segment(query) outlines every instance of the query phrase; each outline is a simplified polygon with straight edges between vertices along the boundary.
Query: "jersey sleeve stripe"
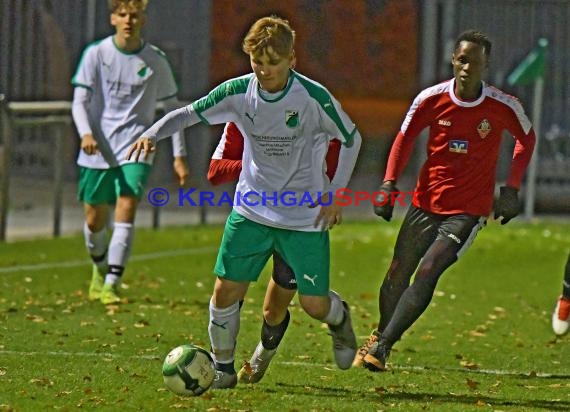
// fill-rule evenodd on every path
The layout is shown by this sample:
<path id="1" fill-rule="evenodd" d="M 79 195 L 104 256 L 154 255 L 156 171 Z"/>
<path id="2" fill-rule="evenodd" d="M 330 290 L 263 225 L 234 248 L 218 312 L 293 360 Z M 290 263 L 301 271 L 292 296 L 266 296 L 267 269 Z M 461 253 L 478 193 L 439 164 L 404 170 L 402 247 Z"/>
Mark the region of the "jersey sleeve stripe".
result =
<path id="1" fill-rule="evenodd" d="M 317 102 L 323 110 L 333 121 L 341 132 L 345 140 L 345 145 L 350 145 L 356 131 L 356 126 L 350 133 L 346 128 L 333 102 L 333 98 L 332 97 L 326 88 L 316 82 L 314 82 L 303 76 L 295 72 L 293 72 L 295 76 L 305 88 L 310 96 L 317 101 Z"/>
<path id="2" fill-rule="evenodd" d="M 248 85 L 251 79 L 252 74 L 248 74 L 248 75 L 226 81 L 215 88 L 207 95 L 192 103 L 192 108 L 201 119 L 203 119 L 200 114 L 219 103 L 227 97 L 239 94 L 246 93 Z"/>
<path id="3" fill-rule="evenodd" d="M 93 91 L 93 90 L 90 86 L 73 81 L 72 80 L 72 85 L 75 87 L 81 87 L 87 89 L 91 91 Z"/>

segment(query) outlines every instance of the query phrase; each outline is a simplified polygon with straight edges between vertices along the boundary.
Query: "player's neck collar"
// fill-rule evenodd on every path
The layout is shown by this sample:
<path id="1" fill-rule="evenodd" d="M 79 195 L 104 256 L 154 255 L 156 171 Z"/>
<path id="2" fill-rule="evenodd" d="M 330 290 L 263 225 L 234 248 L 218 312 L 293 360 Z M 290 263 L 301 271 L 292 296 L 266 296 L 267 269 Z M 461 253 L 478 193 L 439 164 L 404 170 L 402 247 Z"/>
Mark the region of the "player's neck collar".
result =
<path id="1" fill-rule="evenodd" d="M 123 48 L 118 45 L 116 39 L 116 35 L 112 35 L 114 36 L 111 36 L 113 44 L 118 51 L 123 54 L 130 55 L 139 53 L 144 47 L 145 45 L 144 39 L 140 38 L 139 43 L 140 41 L 139 47 L 133 50 L 127 50 Z"/>
<path id="2" fill-rule="evenodd" d="M 285 96 L 289 90 L 292 84 L 293 80 L 293 74 L 291 70 L 285 87 L 281 90 L 277 92 L 269 92 L 262 89 L 258 82 L 258 87 L 257 87 L 259 95 L 264 101 L 271 102 L 275 102 L 279 100 Z"/>
<path id="3" fill-rule="evenodd" d="M 481 81 L 481 93 L 479 97 L 475 100 L 469 101 L 465 101 L 456 96 L 455 91 L 455 78 L 453 78 L 450 83 L 449 92 L 450 98 L 456 105 L 464 107 L 473 107 L 479 105 L 485 98 L 485 91 L 486 85 L 484 81 Z"/>

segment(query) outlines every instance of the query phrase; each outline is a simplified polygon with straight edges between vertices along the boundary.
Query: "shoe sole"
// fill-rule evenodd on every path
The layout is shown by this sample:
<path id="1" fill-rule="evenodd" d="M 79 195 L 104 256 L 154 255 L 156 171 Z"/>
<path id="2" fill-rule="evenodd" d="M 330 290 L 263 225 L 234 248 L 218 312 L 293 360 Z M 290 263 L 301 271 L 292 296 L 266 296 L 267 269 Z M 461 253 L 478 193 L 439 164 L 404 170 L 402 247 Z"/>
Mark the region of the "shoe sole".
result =
<path id="1" fill-rule="evenodd" d="M 365 367 L 371 371 L 376 372 L 382 372 L 386 370 L 386 366 L 375 357 L 371 355 L 367 354 L 363 359 L 363 363 Z"/>
<path id="2" fill-rule="evenodd" d="M 359 355 L 356 356 L 358 357 L 354 359 L 352 363 L 352 367 L 359 367 L 363 366 L 364 362 L 364 357 Z"/>
<path id="3" fill-rule="evenodd" d="M 249 374 L 245 368 L 243 368 L 238 372 L 237 377 L 238 382 L 242 383 L 251 384 L 257 383 L 262 379 L 263 375 L 257 378 L 255 374 Z"/>

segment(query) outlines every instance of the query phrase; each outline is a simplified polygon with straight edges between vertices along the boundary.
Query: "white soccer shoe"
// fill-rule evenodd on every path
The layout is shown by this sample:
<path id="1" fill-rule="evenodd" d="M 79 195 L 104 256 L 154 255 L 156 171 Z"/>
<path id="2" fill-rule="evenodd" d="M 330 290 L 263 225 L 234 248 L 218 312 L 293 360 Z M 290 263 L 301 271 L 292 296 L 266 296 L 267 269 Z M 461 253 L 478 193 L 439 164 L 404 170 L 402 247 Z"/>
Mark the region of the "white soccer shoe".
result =
<path id="1" fill-rule="evenodd" d="M 567 299 L 561 296 L 558 300 L 552 317 L 552 328 L 555 334 L 559 336 L 563 335 L 568 332 L 570 324 L 570 300 Z"/>

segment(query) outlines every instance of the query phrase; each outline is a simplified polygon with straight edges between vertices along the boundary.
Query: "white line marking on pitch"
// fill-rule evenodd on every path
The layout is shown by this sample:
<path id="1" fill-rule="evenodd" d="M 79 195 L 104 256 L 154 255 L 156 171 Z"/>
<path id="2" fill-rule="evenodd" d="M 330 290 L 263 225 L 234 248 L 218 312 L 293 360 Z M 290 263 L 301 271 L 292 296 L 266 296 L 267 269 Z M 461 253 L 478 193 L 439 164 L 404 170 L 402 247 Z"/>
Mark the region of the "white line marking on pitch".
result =
<path id="1" fill-rule="evenodd" d="M 564 378 L 570 378 L 570 375 L 566 374 L 558 374 L 538 372 L 527 372 L 503 370 L 481 369 L 453 368 L 455 367 L 439 367 L 391 365 L 388 369 L 424 372 L 431 371 L 456 372 L 460 372 L 491 375 L 516 376 L 547 378 L 555 377 Z M 326 367 L 330 365 L 318 364 L 311 364 L 303 362 L 276 362 L 284 365 L 297 366 L 313 366 Z"/>
<path id="2" fill-rule="evenodd" d="M 10 273 L 24 271 L 37 271 L 56 268 L 64 268 L 77 267 L 91 264 L 91 260 L 76 260 L 74 261 L 70 261 L 47 263 L 28 265 L 22 265 L 0 268 L 0 273 Z M 213 252 L 217 250 L 217 247 L 204 247 L 198 248 L 177 250 L 158 252 L 131 256 L 130 261 L 143 261 L 163 258 L 168 257 L 174 257 L 178 256 L 199 254 Z"/>
<path id="3" fill-rule="evenodd" d="M 566 379 L 570 378 L 568 374 L 557 373 L 527 372 L 508 370 L 478 369 L 471 369 L 448 367 L 407 366 L 401 366 L 393 365 L 392 369 L 399 370 L 425 372 L 432 371 L 455 372 L 460 372 L 489 375 L 506 376 L 534 377 L 539 378 L 555 378 Z M 50 356 L 73 357 L 88 357 L 118 359 L 155 360 L 161 360 L 161 355 L 127 355 L 96 352 L 63 352 L 49 351 L 45 352 L 33 351 L 0 350 L 0 355 L 29 356 Z M 289 366 L 328 368 L 335 367 L 331 364 L 312 363 L 304 362 L 286 361 L 280 362 L 278 361 L 273 363 Z"/>
<path id="4" fill-rule="evenodd" d="M 30 351 L 0 350 L 0 354 L 4 355 L 27 356 L 50 356 L 73 357 L 87 357 L 106 358 L 119 359 L 123 358 L 147 360 L 155 360 L 161 358 L 157 355 L 125 355 L 108 353 L 88 352 L 62 352 L 48 351 L 46 352 Z"/>

